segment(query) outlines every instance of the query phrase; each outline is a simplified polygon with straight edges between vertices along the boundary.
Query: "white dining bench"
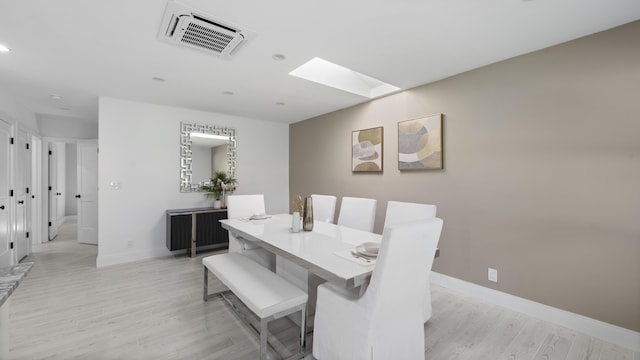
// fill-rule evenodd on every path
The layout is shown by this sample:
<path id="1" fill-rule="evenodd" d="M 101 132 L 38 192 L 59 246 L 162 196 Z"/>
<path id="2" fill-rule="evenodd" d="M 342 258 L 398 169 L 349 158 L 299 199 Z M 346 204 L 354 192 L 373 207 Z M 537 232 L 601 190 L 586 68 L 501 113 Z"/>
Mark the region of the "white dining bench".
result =
<path id="1" fill-rule="evenodd" d="M 210 271 L 254 313 L 260 320 L 260 359 L 267 359 L 267 348 L 268 322 L 301 311 L 300 355 L 304 357 L 306 307 L 308 299 L 308 294 L 291 283 L 247 257 L 238 253 L 226 253 L 206 257 L 202 260 L 204 267 L 204 292 L 203 297 L 204 301 L 223 295 L 226 290 L 210 294 L 208 292 L 208 272 Z"/>

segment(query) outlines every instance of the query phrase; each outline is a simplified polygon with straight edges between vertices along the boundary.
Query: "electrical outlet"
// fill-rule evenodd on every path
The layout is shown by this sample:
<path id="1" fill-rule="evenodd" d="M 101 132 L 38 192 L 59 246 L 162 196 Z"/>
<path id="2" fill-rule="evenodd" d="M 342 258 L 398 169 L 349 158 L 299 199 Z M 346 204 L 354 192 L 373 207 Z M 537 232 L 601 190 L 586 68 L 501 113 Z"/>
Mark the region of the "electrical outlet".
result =
<path id="1" fill-rule="evenodd" d="M 498 281 L 498 275 L 497 270 L 492 268 L 488 268 L 488 280 L 497 283 Z"/>
<path id="2" fill-rule="evenodd" d="M 133 248 L 134 246 L 134 241 L 132 240 L 128 240 L 127 243 L 127 248 Z"/>

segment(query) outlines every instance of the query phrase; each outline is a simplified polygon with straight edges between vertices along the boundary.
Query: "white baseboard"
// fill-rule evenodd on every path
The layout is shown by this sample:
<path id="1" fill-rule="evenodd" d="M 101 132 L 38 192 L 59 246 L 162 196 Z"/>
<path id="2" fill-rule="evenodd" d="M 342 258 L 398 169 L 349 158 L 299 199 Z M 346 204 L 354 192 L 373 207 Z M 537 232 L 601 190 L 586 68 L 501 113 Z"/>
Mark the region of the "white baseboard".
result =
<path id="1" fill-rule="evenodd" d="M 103 255 L 99 253 L 96 260 L 96 267 L 98 268 L 103 267 L 147 259 L 170 256 L 171 252 L 165 247 L 162 248 L 148 249 L 141 251 L 135 251 L 131 249 L 127 252 Z"/>
<path id="2" fill-rule="evenodd" d="M 640 351 L 640 333 L 581 315 L 573 313 L 485 287 L 432 271 L 431 276 L 431 282 L 467 295 L 517 311 L 579 332 L 597 338 L 610 342 L 635 351 Z"/>

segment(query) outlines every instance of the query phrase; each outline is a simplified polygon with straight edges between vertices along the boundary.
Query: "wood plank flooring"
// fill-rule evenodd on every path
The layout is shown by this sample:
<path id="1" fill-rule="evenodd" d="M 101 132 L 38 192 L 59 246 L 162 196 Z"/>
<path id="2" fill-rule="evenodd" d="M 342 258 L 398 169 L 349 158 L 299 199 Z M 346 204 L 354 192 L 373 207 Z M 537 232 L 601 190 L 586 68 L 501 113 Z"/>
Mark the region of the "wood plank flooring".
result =
<path id="1" fill-rule="evenodd" d="M 202 300 L 202 256 L 215 254 L 211 252 L 192 258 L 180 256 L 149 260 L 97 269 L 95 265 L 97 246 L 76 243 L 75 222 L 64 224 L 57 238 L 47 244 L 40 246 L 24 260 L 36 262 L 31 272 L 13 295 L 9 317 L 10 335 L 9 359 L 168 359 L 258 359 L 258 342 L 256 337 L 222 299 Z M 427 359 L 570 360 L 640 360 L 639 353 L 497 306 L 485 303 L 438 286 L 433 286 L 433 317 L 425 326 L 425 354 Z M 282 344 L 281 353 L 294 352 L 297 348 L 297 329 L 287 318 L 275 322 L 270 329 Z M 210 275 L 210 292 L 220 288 L 220 283 Z"/>

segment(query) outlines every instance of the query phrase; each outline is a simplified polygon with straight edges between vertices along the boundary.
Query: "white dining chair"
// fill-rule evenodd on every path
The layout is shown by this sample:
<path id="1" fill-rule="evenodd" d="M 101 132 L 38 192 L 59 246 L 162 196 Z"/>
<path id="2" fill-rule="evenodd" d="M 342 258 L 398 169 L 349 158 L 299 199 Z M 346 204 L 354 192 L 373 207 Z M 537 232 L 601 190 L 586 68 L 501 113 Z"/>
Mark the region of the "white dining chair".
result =
<path id="1" fill-rule="evenodd" d="M 313 210 L 314 220 L 325 222 L 334 223 L 337 197 L 330 195 L 323 195 L 313 194 L 311 195 L 313 206 Z"/>
<path id="2" fill-rule="evenodd" d="M 313 356 L 318 360 L 362 359 L 424 359 L 424 327 L 422 319 L 422 299 L 432 266 L 443 223 L 438 217 L 428 220 L 406 223 L 384 229 L 383 236 L 376 265 L 372 273 L 370 284 L 362 296 L 356 297 L 344 296 L 334 285 L 327 283 L 318 286 L 313 338 Z"/>
<path id="3" fill-rule="evenodd" d="M 420 220 L 425 220 L 435 218 L 437 209 L 436 205 L 404 202 L 390 201 L 388 203 L 385 217 L 384 228 L 395 226 L 404 223 Z M 431 293 L 430 281 L 428 279 L 424 297 L 423 312 L 423 319 L 426 323 L 430 318 L 432 314 Z"/>
<path id="4" fill-rule="evenodd" d="M 227 217 L 230 219 L 242 219 L 247 218 L 257 214 L 265 214 L 265 203 L 263 194 L 253 194 L 251 195 L 229 195 L 227 198 Z M 238 239 L 229 231 L 229 252 L 239 252 L 275 272 L 275 256 L 268 251 L 256 245 L 241 239 Z"/>
<path id="5" fill-rule="evenodd" d="M 376 209 L 377 203 L 376 199 L 348 197 L 343 197 L 342 200 L 337 224 L 348 227 L 362 230 L 372 232 L 374 227 Z"/>

